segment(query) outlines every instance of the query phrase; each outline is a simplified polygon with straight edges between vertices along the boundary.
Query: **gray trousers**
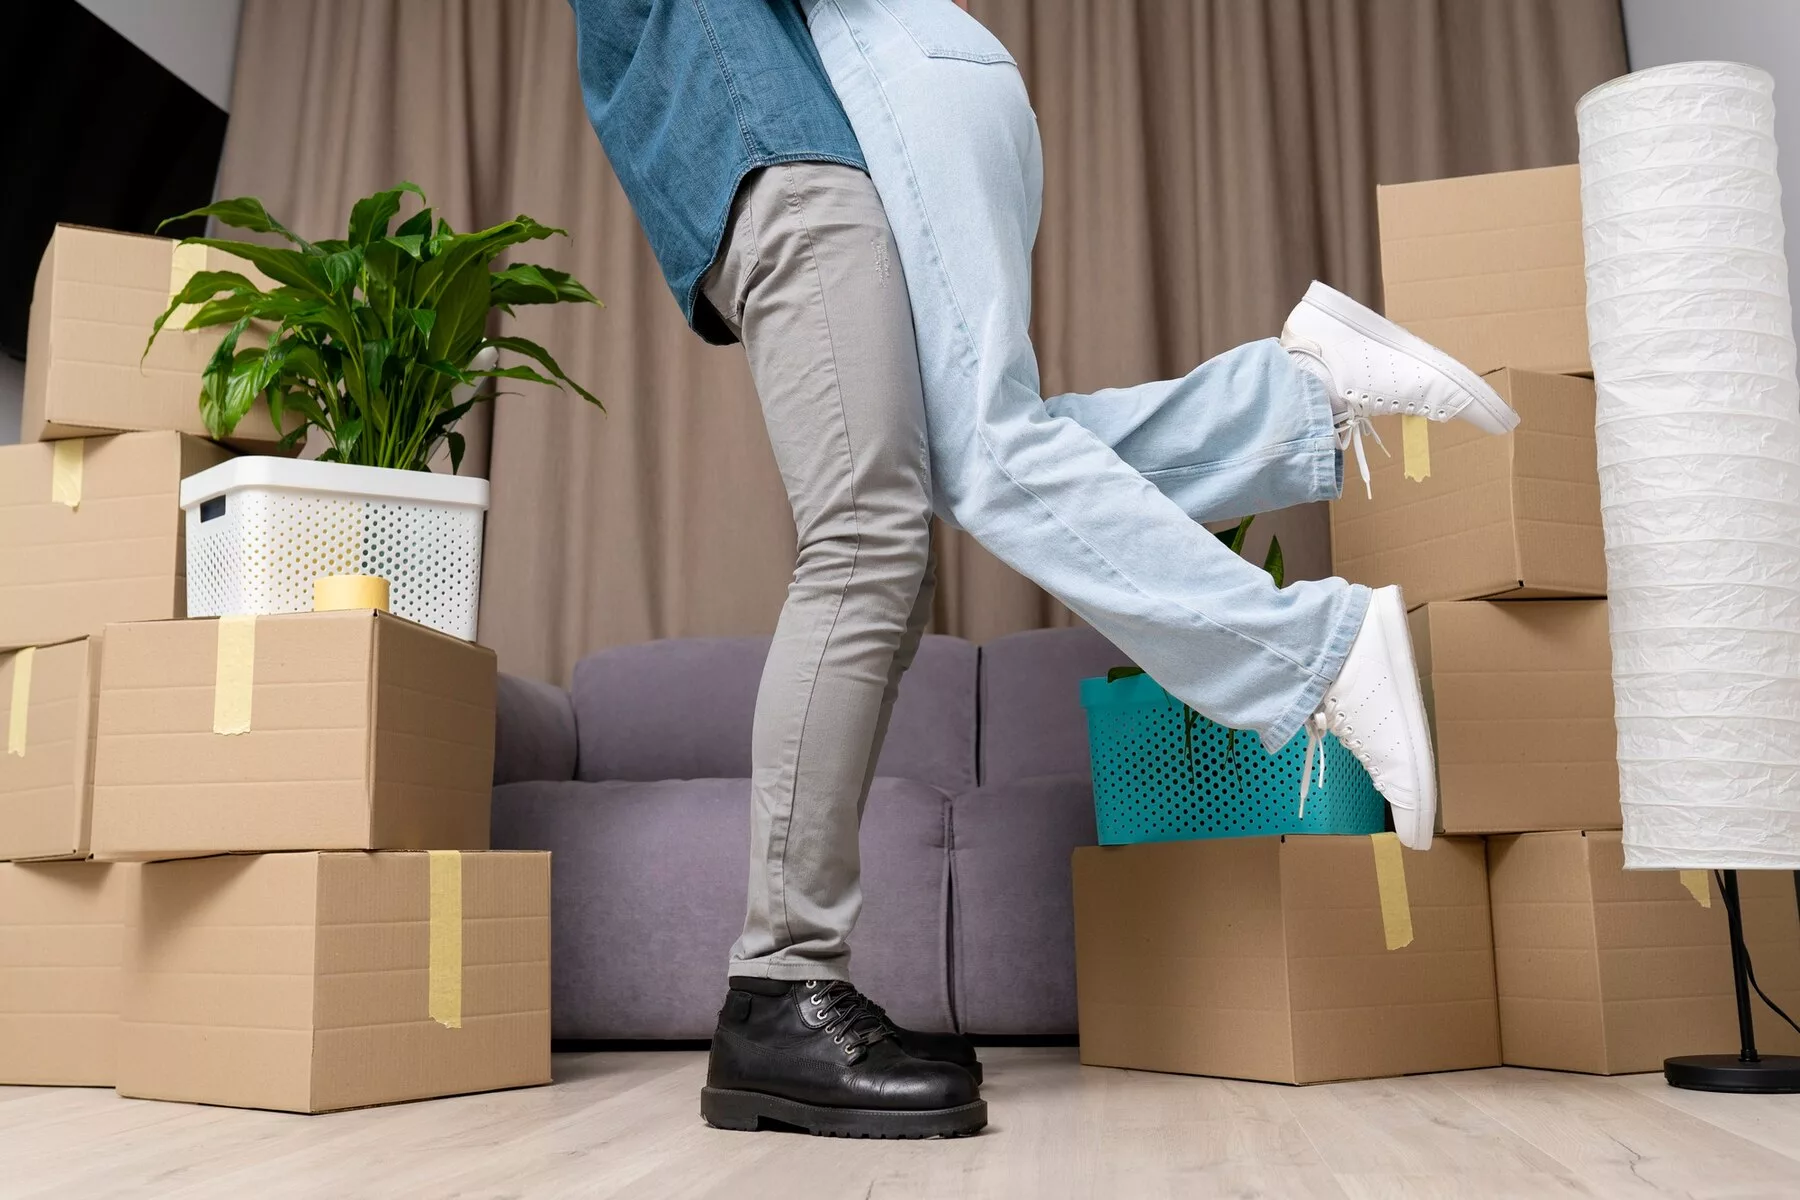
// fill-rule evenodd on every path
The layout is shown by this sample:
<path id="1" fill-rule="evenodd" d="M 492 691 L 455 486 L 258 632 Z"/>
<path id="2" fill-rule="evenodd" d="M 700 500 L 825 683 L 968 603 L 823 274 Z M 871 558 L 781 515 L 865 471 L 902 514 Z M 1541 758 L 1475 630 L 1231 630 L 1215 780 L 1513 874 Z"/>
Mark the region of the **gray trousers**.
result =
<path id="1" fill-rule="evenodd" d="M 869 177 L 853 168 L 823 162 L 766 167 L 746 180 L 734 205 L 724 247 L 703 285 L 706 296 L 743 342 L 795 519 L 798 560 L 761 681 L 753 733 L 749 898 L 744 931 L 731 953 L 730 974 L 787 980 L 849 977 L 849 934 L 861 910 L 859 824 L 901 676 L 911 662 L 931 610 L 930 491 L 924 412 L 910 303 L 884 210 Z"/>

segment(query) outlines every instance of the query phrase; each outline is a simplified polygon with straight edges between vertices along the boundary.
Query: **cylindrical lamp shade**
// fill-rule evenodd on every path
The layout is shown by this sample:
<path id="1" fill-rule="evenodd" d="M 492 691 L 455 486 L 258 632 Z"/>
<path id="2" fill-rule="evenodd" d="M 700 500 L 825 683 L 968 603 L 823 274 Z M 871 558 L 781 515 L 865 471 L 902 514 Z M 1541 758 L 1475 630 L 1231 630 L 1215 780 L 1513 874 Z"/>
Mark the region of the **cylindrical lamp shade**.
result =
<path id="1" fill-rule="evenodd" d="M 1598 460 L 1606 553 L 1626 865 L 1635 868 L 1800 868 L 1800 402 L 1776 164 L 1772 81 L 1765 72 L 1741 64 L 1701 62 L 1642 70 L 1588 92 L 1577 107 L 1590 343 L 1596 384 Z"/>

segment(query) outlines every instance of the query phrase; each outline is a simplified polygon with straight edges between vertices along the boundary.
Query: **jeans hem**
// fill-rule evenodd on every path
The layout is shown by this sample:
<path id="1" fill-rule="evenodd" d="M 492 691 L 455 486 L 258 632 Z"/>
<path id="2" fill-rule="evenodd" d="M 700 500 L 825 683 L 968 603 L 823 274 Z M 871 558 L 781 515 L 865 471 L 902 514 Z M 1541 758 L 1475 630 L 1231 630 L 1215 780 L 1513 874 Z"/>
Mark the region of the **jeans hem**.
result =
<path id="1" fill-rule="evenodd" d="M 1340 674 L 1350 648 L 1361 629 L 1371 597 L 1370 588 L 1359 584 L 1350 584 L 1332 619 L 1332 632 L 1320 659 L 1290 707 L 1266 730 L 1259 733 L 1264 747 L 1270 754 L 1279 751 L 1320 707 L 1324 693 Z"/>

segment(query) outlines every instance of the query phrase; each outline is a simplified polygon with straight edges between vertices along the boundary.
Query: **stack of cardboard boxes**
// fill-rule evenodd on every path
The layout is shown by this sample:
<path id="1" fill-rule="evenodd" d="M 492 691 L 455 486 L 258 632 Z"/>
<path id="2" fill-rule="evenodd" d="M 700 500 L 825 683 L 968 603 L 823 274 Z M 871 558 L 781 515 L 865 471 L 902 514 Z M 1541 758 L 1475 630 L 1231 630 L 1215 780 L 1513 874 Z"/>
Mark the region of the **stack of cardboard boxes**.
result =
<path id="1" fill-rule="evenodd" d="M 1371 456 L 1372 500 L 1353 477 L 1331 512 L 1335 572 L 1357 583 L 1403 586 L 1438 757 L 1440 838 L 1424 855 L 1346 838 L 1167 844 L 1077 851 L 1075 866 L 1082 1057 L 1089 1063 L 1299 1082 L 1505 1064 L 1605 1073 L 1657 1070 L 1669 1054 L 1735 1051 L 1737 1040 L 1724 912 L 1704 874 L 1624 871 L 1595 438 L 1595 398 L 1588 359 L 1578 174 L 1574 166 L 1384 187 L 1378 196 L 1387 315 L 1483 375 L 1521 415 L 1518 430 L 1497 438 L 1456 422 L 1407 439 L 1395 417 L 1377 423 L 1393 457 Z M 1748 939 L 1763 987 L 1790 1012 L 1800 1005 L 1800 919 L 1791 875 L 1746 872 L 1741 879 Z M 1768 1049 L 1795 1052 L 1800 1039 L 1777 1020 L 1759 1022 Z"/>
<path id="2" fill-rule="evenodd" d="M 209 263 L 163 240 L 60 226 L 44 258 L 33 299 L 23 445 L 0 448 L 0 774 L 0 1083 L 114 1085 L 127 1095 L 311 1112 L 549 1081 L 549 855 L 487 851 L 496 674 L 492 652 L 373 610 L 186 621 L 181 479 L 243 450 L 275 450 L 275 430 L 252 415 L 232 449 L 203 439 L 196 408 L 200 372 L 219 335 L 167 332 L 138 368 L 151 324 L 186 277 Z"/>

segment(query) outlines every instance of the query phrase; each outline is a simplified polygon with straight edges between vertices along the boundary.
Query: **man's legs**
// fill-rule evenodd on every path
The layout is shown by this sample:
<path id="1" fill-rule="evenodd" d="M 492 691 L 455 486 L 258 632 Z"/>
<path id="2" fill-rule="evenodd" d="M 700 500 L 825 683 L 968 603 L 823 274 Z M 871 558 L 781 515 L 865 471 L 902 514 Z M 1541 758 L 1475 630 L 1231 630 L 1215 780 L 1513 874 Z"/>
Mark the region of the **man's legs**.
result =
<path id="1" fill-rule="evenodd" d="M 848 978 L 848 937 L 861 907 L 858 824 L 887 708 L 905 660 L 897 661 L 925 577 L 929 542 L 929 503 L 923 411 L 908 298 L 878 198 L 861 171 L 824 163 L 769 167 L 746 181 L 736 206 L 729 240 L 706 284 L 708 299 L 742 334 L 777 460 L 793 506 L 798 539 L 796 570 L 764 671 L 753 734 L 753 809 L 749 904 L 744 932 L 732 952 L 731 975 L 787 980 Z"/>
<path id="2" fill-rule="evenodd" d="M 859 820 L 901 675 L 916 649 L 929 607 L 929 489 L 922 401 L 908 295 L 882 207 L 869 179 L 854 169 L 824 164 L 773 165 L 745 181 L 733 210 L 731 235 L 706 283 L 707 297 L 742 336 L 795 517 L 798 546 L 795 574 L 765 668 L 753 734 L 750 902 L 712 1042 L 702 1116 L 716 1127 L 747 1131 L 777 1125 L 850 1136 L 923 1137 L 972 1133 L 987 1122 L 972 1050 L 960 1038 L 906 1034 L 848 983 L 848 937 L 861 910 Z"/>

